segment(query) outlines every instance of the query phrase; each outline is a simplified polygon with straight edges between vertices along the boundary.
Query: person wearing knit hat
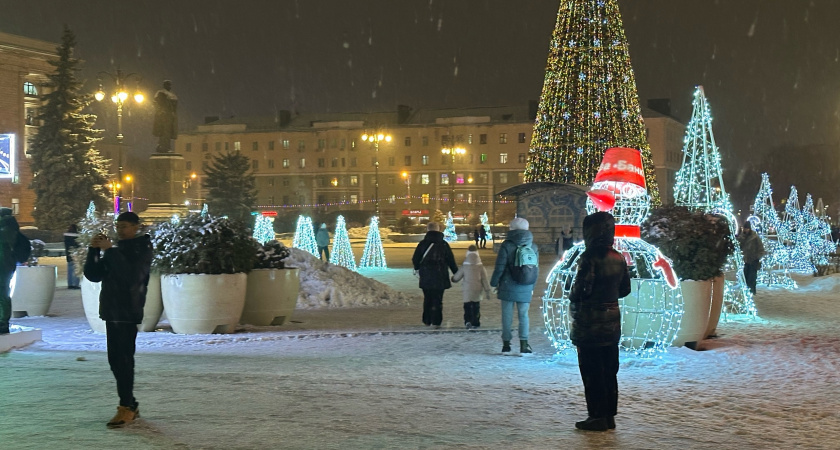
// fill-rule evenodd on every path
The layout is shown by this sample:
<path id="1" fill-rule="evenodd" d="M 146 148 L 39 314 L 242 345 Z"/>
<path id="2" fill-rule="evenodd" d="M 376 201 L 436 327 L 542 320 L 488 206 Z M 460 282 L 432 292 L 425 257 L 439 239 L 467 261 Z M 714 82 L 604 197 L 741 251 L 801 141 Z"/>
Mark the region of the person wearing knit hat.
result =
<path id="1" fill-rule="evenodd" d="M 529 230 L 529 223 L 525 218 L 517 217 L 512 220 L 509 225 L 510 231 L 500 246 L 490 284 L 493 288 L 497 288 L 497 293 L 502 305 L 502 338 L 503 342 L 502 353 L 508 355 L 511 351 L 510 343 L 512 336 L 513 309 L 517 310 L 519 321 L 518 331 L 520 342 L 520 354 L 524 355 L 533 353 L 528 341 L 529 335 L 529 317 L 528 312 L 535 284 L 519 284 L 513 276 L 513 271 L 519 249 L 524 247 L 533 251 L 534 255 L 539 255 L 538 247 L 533 242 L 533 236 Z"/>
<path id="2" fill-rule="evenodd" d="M 487 275 L 478 252 L 478 247 L 470 244 L 463 263 L 460 268 L 451 279 L 452 282 L 464 281 L 463 291 L 464 313 L 465 328 L 469 329 L 480 328 L 480 301 L 486 298 L 490 298 L 491 292 L 491 287 L 489 283 L 489 279 Z"/>
<path id="3" fill-rule="evenodd" d="M 326 223 L 322 223 L 320 227 L 316 233 L 315 237 L 318 248 L 319 253 L 319 257 L 329 263 L 330 257 L 330 253 L 328 248 L 330 243 L 330 238 Z"/>
<path id="4" fill-rule="evenodd" d="M 419 287 L 423 290 L 424 298 L 422 321 L 425 325 L 440 329 L 442 322 L 442 306 L 444 291 L 452 286 L 449 271 L 455 274 L 459 270 L 452 251 L 449 245 L 445 240 L 438 223 L 430 221 L 427 225 L 427 232 L 425 237 L 416 247 L 412 259 L 415 274 L 419 276 Z"/>

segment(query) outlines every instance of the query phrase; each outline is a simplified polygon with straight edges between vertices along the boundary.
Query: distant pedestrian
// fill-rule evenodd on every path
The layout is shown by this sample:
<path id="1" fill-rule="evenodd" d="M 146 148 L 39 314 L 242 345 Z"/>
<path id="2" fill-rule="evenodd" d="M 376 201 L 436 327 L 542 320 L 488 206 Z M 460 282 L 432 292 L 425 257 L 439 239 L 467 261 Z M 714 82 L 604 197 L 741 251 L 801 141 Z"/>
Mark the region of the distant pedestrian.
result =
<path id="1" fill-rule="evenodd" d="M 498 297 L 501 301 L 503 353 L 511 353 L 511 347 L 513 311 L 516 307 L 519 321 L 518 331 L 520 342 L 520 353 L 525 355 L 533 352 L 528 342 L 529 336 L 529 308 L 536 280 L 536 272 L 539 268 L 533 264 L 538 263 L 538 248 L 533 242 L 533 236 L 529 230 L 529 222 L 523 218 L 515 218 L 509 223 L 510 230 L 500 247 L 491 279 L 490 285 L 497 288 Z M 526 271 L 532 275 L 529 279 L 523 278 Z M 531 264 L 523 265 L 523 260 L 527 258 Z"/>
<path id="2" fill-rule="evenodd" d="M 329 246 L 330 244 L 330 238 L 326 223 L 322 223 L 320 227 L 317 232 L 315 237 L 318 248 L 319 254 L 319 258 L 328 262 L 329 262 L 330 258 Z"/>
<path id="3" fill-rule="evenodd" d="M 484 226 L 480 226 L 479 235 L 480 233 L 480 248 L 486 248 L 486 244 L 487 234 L 486 228 Z"/>
<path id="4" fill-rule="evenodd" d="M 442 321 L 442 304 L 444 291 L 451 287 L 449 270 L 454 274 L 459 271 L 449 244 L 444 239 L 439 224 L 434 222 L 429 222 L 427 226 L 427 232 L 425 237 L 417 246 L 413 255 L 412 260 L 415 273 L 419 275 L 419 286 L 424 292 L 424 304 L 422 320 L 425 325 L 440 328 Z"/>
<path id="5" fill-rule="evenodd" d="M 621 316 L 618 299 L 631 293 L 630 277 L 624 257 L 613 248 L 615 229 L 615 218 L 607 212 L 598 212 L 585 217 L 583 224 L 585 250 L 580 257 L 577 273 L 569 297 L 572 322 L 570 337 L 573 344 L 577 346 L 580 373 L 584 384 L 588 415 L 587 419 L 574 424 L 579 430 L 604 431 L 615 428 L 614 418 L 617 413 L 619 354 L 618 344 L 621 336 Z"/>
<path id="6" fill-rule="evenodd" d="M 740 232 L 736 237 L 740 245 L 744 261 L 744 266 L 743 271 L 746 283 L 752 294 L 756 295 L 757 273 L 761 265 L 760 259 L 765 255 L 765 250 L 760 237 L 752 230 L 750 221 L 745 221 Z"/>
<path id="7" fill-rule="evenodd" d="M 562 247 L 561 254 L 571 249 L 574 244 L 573 228 L 569 226 L 566 232 L 561 230 L 562 243 Z"/>
<path id="8" fill-rule="evenodd" d="M 463 290 L 464 314 L 465 328 L 470 329 L 480 327 L 480 302 L 485 298 L 490 298 L 491 292 L 491 286 L 476 246 L 470 245 L 466 254 L 465 260 L 460 268 L 451 279 L 452 282 L 457 282 L 463 279 L 464 283 Z"/>
<path id="9" fill-rule="evenodd" d="M 76 224 L 71 224 L 63 235 L 64 241 L 65 254 L 67 265 L 67 285 L 68 289 L 80 289 L 80 282 L 79 278 L 76 274 L 76 268 L 73 253 L 79 246 L 77 242 L 78 234 L 78 230 Z"/>
<path id="10" fill-rule="evenodd" d="M 480 242 L 481 230 L 484 227 L 478 226 L 474 231 L 474 237 L 475 245 L 478 249 L 480 247 L 479 242 Z"/>
<path id="11" fill-rule="evenodd" d="M 132 212 L 123 212 L 117 217 L 116 227 L 119 240 L 116 247 L 105 234 L 96 235 L 91 241 L 83 273 L 90 282 L 101 282 L 99 314 L 106 324 L 106 335 L 108 360 L 116 381 L 119 403 L 116 415 L 107 423 L 108 427 L 119 427 L 133 422 L 139 415 L 139 404 L 133 395 L 135 362 L 134 358 L 137 327 L 142 321 L 152 258 L 152 247 L 149 235 L 138 235 L 140 228 L 139 216 Z"/>
<path id="12" fill-rule="evenodd" d="M 18 263 L 23 263 L 29 259 L 31 252 L 31 242 L 19 230 L 19 225 L 10 208 L 0 208 L 0 335 L 10 333 L 10 326 L 9 321 L 11 317 L 12 308 L 10 294 L 10 282 Z"/>

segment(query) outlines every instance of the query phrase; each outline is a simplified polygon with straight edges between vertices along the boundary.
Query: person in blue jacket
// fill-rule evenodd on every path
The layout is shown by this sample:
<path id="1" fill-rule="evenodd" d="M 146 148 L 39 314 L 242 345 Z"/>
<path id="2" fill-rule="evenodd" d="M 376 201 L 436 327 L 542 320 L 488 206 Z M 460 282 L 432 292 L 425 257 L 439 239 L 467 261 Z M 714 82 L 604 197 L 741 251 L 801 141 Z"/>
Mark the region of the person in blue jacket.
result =
<path id="1" fill-rule="evenodd" d="M 509 225 L 510 230 L 500 247 L 491 279 L 490 285 L 497 289 L 498 298 L 501 300 L 503 353 L 510 353 L 511 349 L 513 310 L 517 310 L 519 325 L 518 331 L 520 342 L 520 354 L 531 354 L 532 350 L 528 342 L 529 336 L 529 308 L 535 284 L 525 285 L 516 283 L 510 273 L 510 267 L 514 265 L 517 248 L 524 245 L 530 246 L 536 254 L 539 254 L 538 248 L 533 242 L 533 236 L 529 229 L 529 222 L 523 218 L 514 218 Z"/>

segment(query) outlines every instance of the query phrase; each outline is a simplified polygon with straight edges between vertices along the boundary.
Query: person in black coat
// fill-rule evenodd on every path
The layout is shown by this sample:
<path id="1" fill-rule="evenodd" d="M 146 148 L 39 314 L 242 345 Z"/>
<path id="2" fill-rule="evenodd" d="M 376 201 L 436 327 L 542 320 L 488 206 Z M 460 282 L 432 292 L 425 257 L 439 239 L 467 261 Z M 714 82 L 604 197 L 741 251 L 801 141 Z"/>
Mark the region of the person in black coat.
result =
<path id="1" fill-rule="evenodd" d="M 129 423 L 139 416 L 138 401 L 133 397 L 135 344 L 138 324 L 142 322 L 152 259 L 152 247 L 149 235 L 138 236 L 140 225 L 139 218 L 134 212 L 124 212 L 118 216 L 116 225 L 119 241 L 115 248 L 107 236 L 101 234 L 92 238 L 84 268 L 84 275 L 90 282 L 101 282 L 99 317 L 106 322 L 106 339 L 109 364 L 116 380 L 119 402 L 117 413 L 108 423 L 108 427 L 118 427 Z"/>
<path id="2" fill-rule="evenodd" d="M 415 274 L 419 274 L 419 286 L 424 292 L 424 304 L 422 320 L 425 325 L 440 328 L 442 321 L 442 303 L 444 291 L 451 287 L 449 270 L 453 275 L 459 271 L 453 253 L 449 245 L 444 240 L 439 224 L 431 221 L 427 226 L 427 233 L 423 240 L 418 244 L 412 258 Z"/>
<path id="3" fill-rule="evenodd" d="M 0 334 L 9 334 L 12 309 L 10 293 L 10 282 L 18 264 L 28 260 L 31 253 L 31 242 L 19 230 L 19 225 L 9 208 L 0 208 Z"/>
<path id="4" fill-rule="evenodd" d="M 572 321 L 570 339 L 577 347 L 580 371 L 585 390 L 588 418 L 575 424 L 576 428 L 585 430 L 602 431 L 615 428 L 614 417 L 617 413 L 619 352 L 618 345 L 621 335 L 621 316 L 618 299 L 629 295 L 631 291 L 630 277 L 625 259 L 612 247 L 615 233 L 615 221 L 612 215 L 606 212 L 598 212 L 585 217 L 583 224 L 585 249 L 579 261 L 577 273 L 569 296 Z"/>

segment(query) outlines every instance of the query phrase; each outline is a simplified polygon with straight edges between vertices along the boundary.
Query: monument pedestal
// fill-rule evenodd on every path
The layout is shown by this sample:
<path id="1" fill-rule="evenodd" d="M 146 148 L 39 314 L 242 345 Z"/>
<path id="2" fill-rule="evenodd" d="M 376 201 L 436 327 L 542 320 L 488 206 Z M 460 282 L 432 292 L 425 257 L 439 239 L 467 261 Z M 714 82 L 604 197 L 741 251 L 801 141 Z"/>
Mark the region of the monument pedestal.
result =
<path id="1" fill-rule="evenodd" d="M 185 168 L 183 155 L 172 153 L 154 153 L 150 158 L 150 182 L 148 186 L 149 207 L 138 215 L 147 223 L 169 221 L 174 214 L 183 217 L 189 212 L 185 202 L 186 196 L 184 192 Z"/>

